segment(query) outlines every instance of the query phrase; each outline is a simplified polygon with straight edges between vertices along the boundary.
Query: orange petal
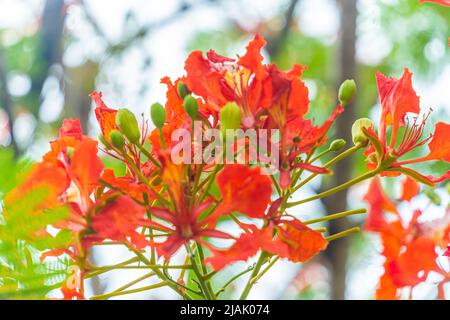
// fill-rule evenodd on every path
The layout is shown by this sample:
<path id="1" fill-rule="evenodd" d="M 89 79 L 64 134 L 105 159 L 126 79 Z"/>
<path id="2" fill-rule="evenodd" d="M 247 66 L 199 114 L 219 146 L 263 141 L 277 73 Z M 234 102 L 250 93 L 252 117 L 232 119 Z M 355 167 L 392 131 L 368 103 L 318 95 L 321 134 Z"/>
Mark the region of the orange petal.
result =
<path id="1" fill-rule="evenodd" d="M 272 183 L 269 177 L 261 174 L 261 169 L 258 167 L 251 168 L 247 166 L 239 164 L 230 164 L 225 166 L 223 170 L 218 175 L 216 180 L 222 195 L 223 200 L 216 210 L 220 212 L 225 212 L 237 211 L 250 217 L 257 218 L 263 217 L 266 209 L 271 200 L 272 188 Z"/>
<path id="2" fill-rule="evenodd" d="M 98 151 L 97 146 L 97 142 L 89 138 L 85 137 L 79 145 L 74 151 L 71 160 L 70 172 L 73 179 L 79 188 L 82 195 L 88 198 L 98 184 L 98 180 L 103 169 L 103 164 L 97 154 Z"/>
<path id="3" fill-rule="evenodd" d="M 408 176 L 407 176 L 402 185 L 402 194 L 400 199 L 404 201 L 409 201 L 416 196 L 419 192 L 420 191 L 420 187 L 418 183 L 413 179 Z"/>
<path id="4" fill-rule="evenodd" d="M 412 286 L 416 285 L 425 280 L 430 271 L 437 271 L 439 269 L 436 263 L 437 254 L 435 250 L 435 242 L 428 238 L 422 237 L 411 242 L 406 246 L 406 250 L 399 255 L 397 259 L 393 260 L 388 267 L 388 271 L 390 274 L 393 282 L 397 287 Z"/>
<path id="5" fill-rule="evenodd" d="M 59 131 L 60 133 L 60 137 L 64 137 L 67 136 L 72 137 L 78 140 L 81 140 L 83 135 L 81 126 L 80 121 L 79 119 L 64 119 L 61 127 Z"/>
<path id="6" fill-rule="evenodd" d="M 109 135 L 112 130 L 117 128 L 115 119 L 117 111 L 106 106 L 102 99 L 102 93 L 95 91 L 89 95 L 94 101 L 96 105 L 95 112 L 96 118 L 100 125 L 102 133 L 106 139 L 109 139 Z"/>
<path id="7" fill-rule="evenodd" d="M 389 78 L 380 73 L 376 74 L 378 88 L 382 106 L 382 120 L 385 126 L 392 125 L 393 127 L 393 135 L 395 135 L 399 126 L 403 126 L 405 124 L 404 119 L 407 113 L 411 112 L 416 114 L 420 114 L 419 98 L 414 90 L 412 86 L 412 73 L 405 67 L 402 77 L 398 79 L 393 78 Z"/>
<path id="8" fill-rule="evenodd" d="M 435 130 L 432 139 L 428 145 L 430 150 L 430 154 L 425 158 L 428 160 L 443 160 L 450 163 L 450 125 L 442 122 L 438 122 L 435 126 Z"/>
<path id="9" fill-rule="evenodd" d="M 247 47 L 247 51 L 244 56 L 240 57 L 238 61 L 238 64 L 252 71 L 255 75 L 256 79 L 260 80 L 266 75 L 267 71 L 262 63 L 263 57 L 261 53 L 262 48 L 266 45 L 266 41 L 258 34 L 256 34 L 253 40 L 249 43 Z"/>
<path id="10" fill-rule="evenodd" d="M 382 230 L 386 222 L 383 215 L 384 211 L 395 213 L 397 213 L 396 205 L 389 198 L 385 193 L 382 187 L 378 178 L 374 178 L 371 182 L 368 190 L 366 196 L 365 194 L 364 200 L 368 203 L 369 207 L 369 211 L 365 227 L 366 230 L 373 231 L 377 232 Z"/>

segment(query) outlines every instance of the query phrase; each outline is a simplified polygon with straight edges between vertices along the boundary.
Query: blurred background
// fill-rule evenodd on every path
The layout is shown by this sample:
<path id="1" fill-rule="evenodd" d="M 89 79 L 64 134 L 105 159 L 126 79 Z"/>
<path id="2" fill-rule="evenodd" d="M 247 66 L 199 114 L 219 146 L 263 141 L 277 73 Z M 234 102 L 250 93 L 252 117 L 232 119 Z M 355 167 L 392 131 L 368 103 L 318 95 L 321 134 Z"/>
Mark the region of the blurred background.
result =
<path id="1" fill-rule="evenodd" d="M 450 34 L 450 9 L 433 4 L 419 5 L 417 0 L 165 0 L 0 0 L 0 155 L 37 160 L 48 150 L 48 141 L 56 136 L 63 117 L 76 117 L 80 119 L 85 133 L 95 137 L 99 131 L 88 94 L 94 90 L 102 91 L 106 103 L 112 108 L 125 107 L 147 115 L 150 103 L 165 100 L 165 86 L 158 82 L 164 76 L 177 77 L 183 75 L 184 60 L 190 51 L 214 49 L 221 54 L 233 56 L 243 52 L 248 41 L 257 31 L 269 41 L 264 52 L 266 62 L 275 62 L 284 70 L 297 63 L 309 66 L 303 77 L 310 90 L 312 117 L 320 123 L 335 105 L 337 88 L 344 79 L 353 78 L 358 82 L 358 97 L 333 128 L 333 136 L 351 141 L 349 128 L 355 119 L 364 116 L 378 118 L 380 110 L 374 74 L 377 70 L 398 78 L 406 66 L 414 73 L 414 85 L 421 98 L 421 107 L 433 109 L 432 121 L 450 121 L 450 48 L 446 45 Z M 382 270 L 382 259 L 378 254 L 381 248 L 377 238 L 365 233 L 332 243 L 326 253 L 309 263 L 301 266 L 282 261 L 266 275 L 255 288 L 249 298 L 312 299 L 316 298 L 351 299 L 371 298 Z M 304 219 L 363 205 L 360 200 L 368 185 L 362 185 L 319 203 L 313 204 L 293 213 Z M 314 193 L 327 186 L 341 183 L 364 168 L 363 158 L 355 157 L 334 167 L 335 176 L 317 182 L 305 193 Z M 120 272 L 92 279 L 89 283 L 89 293 L 94 294 L 110 291 L 128 279 L 132 280 L 137 273 Z M 125 250 L 117 248 L 109 251 L 94 250 L 92 258 L 97 264 L 110 264 L 124 260 Z M 351 221 L 340 220 L 328 226 L 331 234 L 363 222 L 357 218 Z M 160 289 L 148 294 L 135 294 L 133 298 L 172 298 L 172 292 Z M 442 192 L 442 203 L 431 210 L 438 216 L 448 204 L 448 194 Z M 432 298 L 436 294 L 432 286 L 424 286 L 419 292 L 419 297 Z M 434 166 L 430 169 L 442 173 L 442 167 Z M 244 265 L 238 265 L 230 274 Z"/>

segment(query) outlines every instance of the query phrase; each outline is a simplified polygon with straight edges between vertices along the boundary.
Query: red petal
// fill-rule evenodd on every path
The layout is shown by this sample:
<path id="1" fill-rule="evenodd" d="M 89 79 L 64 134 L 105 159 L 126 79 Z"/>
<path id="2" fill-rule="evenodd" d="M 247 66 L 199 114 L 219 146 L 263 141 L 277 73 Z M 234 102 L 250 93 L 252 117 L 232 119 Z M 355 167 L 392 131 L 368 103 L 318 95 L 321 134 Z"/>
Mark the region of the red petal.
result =
<path id="1" fill-rule="evenodd" d="M 266 42 L 259 34 L 256 34 L 253 40 L 249 43 L 247 47 L 247 51 L 244 56 L 240 57 L 238 61 L 238 64 L 245 67 L 253 72 L 258 80 L 262 79 L 266 75 L 267 71 L 265 69 L 264 65 L 262 64 L 263 58 L 261 54 L 261 49 L 265 46 Z"/>
<path id="2" fill-rule="evenodd" d="M 420 190 L 420 186 L 419 185 L 416 181 L 411 178 L 407 176 L 403 183 L 402 188 L 402 194 L 400 199 L 404 201 L 409 201 L 413 198 L 418 194 Z"/>
<path id="3" fill-rule="evenodd" d="M 96 236 L 102 239 L 109 239 L 119 241 L 127 241 L 127 237 L 135 233 L 137 228 L 140 226 L 144 218 L 145 208 L 139 205 L 128 196 L 121 196 L 110 203 L 97 213 L 92 219 L 92 227 L 96 232 Z"/>
<path id="4" fill-rule="evenodd" d="M 78 140 L 81 140 L 83 135 L 81 125 L 79 119 L 64 119 L 61 127 L 59 131 L 60 133 L 60 137 L 72 137 Z"/>
<path id="5" fill-rule="evenodd" d="M 102 93 L 95 91 L 89 95 L 94 101 L 96 105 L 95 113 L 97 120 L 100 125 L 102 133 L 106 139 L 109 139 L 109 134 L 113 129 L 117 129 L 115 118 L 117 111 L 106 106 L 102 99 Z"/>
<path id="6" fill-rule="evenodd" d="M 272 188 L 272 183 L 269 177 L 261 174 L 261 169 L 258 167 L 251 168 L 245 165 L 237 164 L 231 164 L 225 166 L 223 170 L 218 174 L 216 180 L 219 188 L 222 194 L 223 199 L 216 210 L 222 213 L 228 213 L 232 211 L 237 211 L 250 217 L 257 218 L 263 217 L 266 209 L 271 200 Z"/>
<path id="7" fill-rule="evenodd" d="M 288 253 L 285 257 L 294 262 L 304 262 L 309 260 L 327 247 L 328 243 L 322 234 L 309 228 L 297 219 L 292 221 L 284 221 L 281 227 L 277 227 L 279 240 L 288 245 Z M 281 252 L 271 252 L 269 247 L 264 250 L 283 256 Z"/>
<path id="8" fill-rule="evenodd" d="M 376 291 L 376 299 L 379 300 L 395 300 L 399 298 L 398 292 L 398 288 L 394 285 L 390 276 L 387 272 L 385 272 L 379 281 L 378 287 Z"/>
<path id="9" fill-rule="evenodd" d="M 383 215 L 384 211 L 395 213 L 397 212 L 396 206 L 389 198 L 385 193 L 381 186 L 380 182 L 378 178 L 374 178 L 371 182 L 368 190 L 366 196 L 365 194 L 364 200 L 368 203 L 369 207 L 369 212 L 365 227 L 366 230 L 377 232 L 381 231 L 385 225 L 386 222 Z"/>
<path id="10" fill-rule="evenodd" d="M 330 174 L 331 172 L 329 169 L 321 167 L 306 163 L 299 163 L 294 166 L 296 168 L 300 168 L 314 173 L 321 174 Z"/>
<path id="11" fill-rule="evenodd" d="M 442 122 L 438 122 L 435 126 L 435 130 L 432 139 L 428 145 L 430 150 L 430 154 L 425 158 L 428 160 L 443 160 L 450 163 L 450 124 L 446 124 Z"/>
<path id="12" fill-rule="evenodd" d="M 89 196 L 97 185 L 103 168 L 103 164 L 97 154 L 98 151 L 97 146 L 97 142 L 89 138 L 85 137 L 74 151 L 71 160 L 70 172 L 71 178 L 75 181 L 83 196 L 88 198 Z"/>
<path id="13" fill-rule="evenodd" d="M 393 136 L 395 137 L 399 126 L 403 126 L 405 117 L 408 112 L 420 114 L 419 98 L 414 90 L 412 86 L 412 74 L 406 67 L 402 76 L 400 79 L 388 78 L 384 75 L 380 73 L 376 74 L 378 88 L 382 106 L 382 118 L 383 126 L 386 127 L 391 124 L 393 128 Z"/>
<path id="14" fill-rule="evenodd" d="M 204 263 L 209 263 L 213 269 L 217 271 L 234 262 L 239 261 L 245 261 L 256 254 L 264 244 L 270 245 L 273 237 L 273 228 L 258 229 L 254 228 L 252 233 L 243 233 L 228 250 L 217 250 L 213 252 L 213 256 L 206 259 Z"/>
<path id="15" fill-rule="evenodd" d="M 397 259 L 391 262 L 388 267 L 388 271 L 390 274 L 393 282 L 397 287 L 412 286 L 416 285 L 425 280 L 429 271 L 435 271 L 439 270 L 436 261 L 437 255 L 435 249 L 435 243 L 430 239 L 423 237 L 413 241 L 406 246 L 406 250 L 399 255 Z M 424 272 L 420 277 L 419 272 Z"/>
<path id="16" fill-rule="evenodd" d="M 431 2 L 445 6 L 450 6 L 450 0 L 419 0 L 420 3 Z"/>

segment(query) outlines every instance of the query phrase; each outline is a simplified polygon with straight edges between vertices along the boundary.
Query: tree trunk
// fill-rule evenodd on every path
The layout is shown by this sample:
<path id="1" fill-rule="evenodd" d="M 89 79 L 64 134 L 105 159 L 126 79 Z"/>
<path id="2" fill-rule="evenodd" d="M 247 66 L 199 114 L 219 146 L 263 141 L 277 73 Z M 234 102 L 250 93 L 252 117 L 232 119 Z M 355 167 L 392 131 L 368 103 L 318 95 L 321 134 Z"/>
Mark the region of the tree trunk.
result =
<path id="1" fill-rule="evenodd" d="M 341 19 L 341 27 L 339 45 L 339 84 L 348 79 L 354 79 L 356 75 L 355 46 L 356 38 L 357 0 L 338 0 Z M 345 299 L 346 277 L 346 268 L 348 253 L 348 238 L 344 238 L 331 242 L 326 252 L 329 260 L 331 271 L 331 299 Z M 336 137 L 343 137 L 349 144 L 352 141 L 350 128 L 356 117 L 355 106 L 351 104 L 347 106 L 345 111 L 338 119 L 335 126 L 336 132 Z M 351 159 L 347 159 L 338 162 L 334 168 L 334 175 L 330 182 L 331 185 L 339 185 L 349 180 L 351 176 L 352 167 Z M 347 191 L 343 191 L 325 199 L 324 202 L 328 213 L 334 213 L 347 210 Z M 349 222 L 345 219 L 338 219 L 330 222 L 329 229 L 330 235 L 344 230 L 349 228 Z"/>

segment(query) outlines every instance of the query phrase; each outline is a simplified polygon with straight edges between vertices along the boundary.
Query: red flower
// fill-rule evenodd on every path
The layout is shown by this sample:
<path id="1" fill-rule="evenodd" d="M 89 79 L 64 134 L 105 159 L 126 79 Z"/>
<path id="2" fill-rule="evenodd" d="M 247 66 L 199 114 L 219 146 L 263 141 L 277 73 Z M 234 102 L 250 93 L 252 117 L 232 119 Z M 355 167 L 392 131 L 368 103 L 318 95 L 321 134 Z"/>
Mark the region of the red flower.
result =
<path id="1" fill-rule="evenodd" d="M 256 35 L 254 39 L 248 44 L 246 54 L 238 59 L 237 62 L 233 59 L 221 56 L 211 50 L 207 54 L 205 59 L 200 51 L 193 51 L 186 60 L 185 67 L 187 74 L 184 80 L 189 89 L 194 93 L 204 98 L 207 103 L 211 108 L 213 113 L 217 113 L 227 102 L 232 101 L 236 102 L 241 108 L 243 115 L 242 122 L 245 128 L 253 127 L 256 118 L 264 108 L 269 105 L 271 97 L 271 92 L 270 83 L 267 81 L 268 73 L 265 67 L 262 63 L 263 58 L 260 52 L 266 42 L 260 35 Z"/>
<path id="2" fill-rule="evenodd" d="M 370 231 L 376 232 L 380 234 L 383 247 L 382 253 L 386 260 L 384 264 L 385 273 L 380 279 L 376 294 L 377 299 L 398 299 L 400 289 L 407 286 L 414 286 L 426 280 L 429 272 L 434 271 L 445 275 L 444 271 L 439 268 L 436 262 L 437 255 L 436 247 L 448 244 L 450 227 L 448 215 L 439 221 L 423 222 L 418 221 L 422 213 L 420 210 L 416 210 L 407 225 L 403 223 L 403 219 L 397 212 L 396 204 L 386 195 L 382 188 L 378 178 L 374 178 L 365 197 L 369 205 L 369 215 L 365 228 Z M 417 192 L 417 184 L 412 180 L 407 178 L 404 184 L 404 189 L 411 185 L 414 190 L 403 190 L 402 201 L 410 201 Z M 396 214 L 387 219 L 384 215 L 387 211 Z"/>
<path id="3" fill-rule="evenodd" d="M 435 160 L 443 160 L 448 162 L 450 158 L 450 144 L 447 137 L 450 133 L 450 125 L 440 122 L 436 124 L 434 135 L 422 139 L 422 137 L 428 115 L 420 117 L 419 98 L 412 87 L 412 74 L 405 68 L 403 75 L 400 79 L 389 78 L 377 72 L 377 81 L 382 107 L 382 113 L 379 126 L 378 137 L 373 130 L 363 128 L 373 145 L 365 152 L 368 161 L 368 168 L 382 170 L 382 175 L 398 175 L 402 173 L 407 175 L 420 182 L 433 186 L 435 182 L 448 178 L 447 174 L 440 178 L 428 177 L 403 165 L 420 162 Z M 427 143 L 431 152 L 426 156 L 402 161 L 399 159 L 417 148 Z M 392 129 L 389 144 L 387 140 L 387 129 L 390 125 Z M 410 123 L 407 117 L 408 112 L 414 114 L 414 120 Z M 404 127 L 403 134 L 399 138 L 399 127 Z"/>

